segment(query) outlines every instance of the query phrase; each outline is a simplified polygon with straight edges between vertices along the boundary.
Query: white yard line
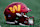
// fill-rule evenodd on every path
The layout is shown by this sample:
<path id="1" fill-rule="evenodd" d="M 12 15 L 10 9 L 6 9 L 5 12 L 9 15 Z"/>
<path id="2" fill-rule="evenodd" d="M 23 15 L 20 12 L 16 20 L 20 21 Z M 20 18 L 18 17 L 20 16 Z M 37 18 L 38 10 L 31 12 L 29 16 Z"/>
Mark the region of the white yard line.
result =
<path id="1" fill-rule="evenodd" d="M 1 24 L 0 26 L 1 27 Z"/>

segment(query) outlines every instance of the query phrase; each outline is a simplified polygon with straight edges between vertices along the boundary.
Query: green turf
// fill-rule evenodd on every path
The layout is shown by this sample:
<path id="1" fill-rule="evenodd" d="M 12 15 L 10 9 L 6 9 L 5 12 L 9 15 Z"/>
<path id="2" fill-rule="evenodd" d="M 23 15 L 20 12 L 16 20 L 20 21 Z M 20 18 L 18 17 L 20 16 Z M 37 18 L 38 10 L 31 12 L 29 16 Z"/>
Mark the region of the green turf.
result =
<path id="1" fill-rule="evenodd" d="M 3 14 L 4 10 L 10 3 L 15 2 L 21 2 L 25 4 L 31 9 L 33 10 L 27 14 L 31 16 L 34 16 L 34 24 L 35 22 L 34 27 L 39 27 L 40 27 L 40 0 L 0 0 L 0 25 L 3 27 L 32 27 L 34 26 L 29 25 L 31 26 L 26 26 L 14 25 L 5 24 L 4 21 L 5 23 L 4 15 Z"/>

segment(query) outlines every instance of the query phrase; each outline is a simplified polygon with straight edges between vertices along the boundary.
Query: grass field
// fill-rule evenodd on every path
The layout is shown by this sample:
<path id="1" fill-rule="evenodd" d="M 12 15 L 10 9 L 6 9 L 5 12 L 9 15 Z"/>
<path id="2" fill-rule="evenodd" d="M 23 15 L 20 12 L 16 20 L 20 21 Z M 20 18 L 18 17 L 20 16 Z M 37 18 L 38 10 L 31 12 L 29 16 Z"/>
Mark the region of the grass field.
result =
<path id="1" fill-rule="evenodd" d="M 5 24 L 6 20 L 5 22 L 3 11 L 4 12 L 5 9 L 10 3 L 15 2 L 21 2 L 25 4 L 31 9 L 33 10 L 27 14 L 31 16 L 34 16 L 34 24 L 35 22 L 34 27 L 39 27 L 40 27 L 40 0 L 0 0 L 0 23 L 1 27 L 33 27 L 32 25 L 30 26 L 26 26 L 14 25 Z"/>

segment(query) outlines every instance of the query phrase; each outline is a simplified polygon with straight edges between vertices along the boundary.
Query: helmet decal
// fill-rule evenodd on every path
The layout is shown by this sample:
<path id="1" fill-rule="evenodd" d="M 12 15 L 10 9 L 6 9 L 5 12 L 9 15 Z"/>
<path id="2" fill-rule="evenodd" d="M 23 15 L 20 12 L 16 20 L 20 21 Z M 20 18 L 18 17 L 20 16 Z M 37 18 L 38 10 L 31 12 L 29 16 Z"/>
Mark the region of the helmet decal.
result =
<path id="1" fill-rule="evenodd" d="M 10 11 L 13 11 L 11 12 L 15 13 L 15 9 L 17 11 L 20 11 L 21 5 L 18 5 L 18 8 L 15 4 L 13 7 L 9 7 Z"/>

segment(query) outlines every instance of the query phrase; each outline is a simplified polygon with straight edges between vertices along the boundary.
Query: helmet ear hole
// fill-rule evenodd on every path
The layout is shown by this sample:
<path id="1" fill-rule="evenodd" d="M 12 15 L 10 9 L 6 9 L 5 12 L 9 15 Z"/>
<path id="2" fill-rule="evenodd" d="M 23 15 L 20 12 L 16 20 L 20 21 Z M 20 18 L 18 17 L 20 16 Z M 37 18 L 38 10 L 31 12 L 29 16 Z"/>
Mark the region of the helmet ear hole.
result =
<path id="1" fill-rule="evenodd" d="M 10 13 L 9 15 L 8 13 L 8 17 L 11 17 Z"/>

